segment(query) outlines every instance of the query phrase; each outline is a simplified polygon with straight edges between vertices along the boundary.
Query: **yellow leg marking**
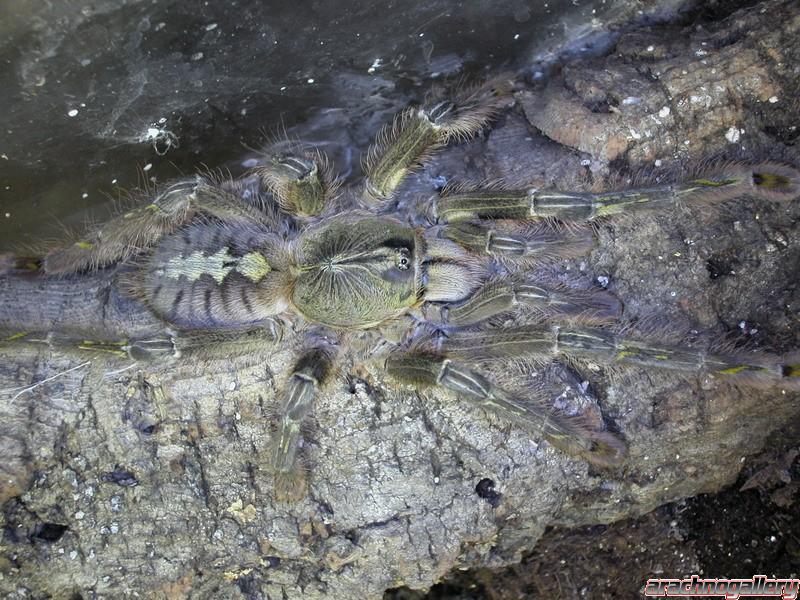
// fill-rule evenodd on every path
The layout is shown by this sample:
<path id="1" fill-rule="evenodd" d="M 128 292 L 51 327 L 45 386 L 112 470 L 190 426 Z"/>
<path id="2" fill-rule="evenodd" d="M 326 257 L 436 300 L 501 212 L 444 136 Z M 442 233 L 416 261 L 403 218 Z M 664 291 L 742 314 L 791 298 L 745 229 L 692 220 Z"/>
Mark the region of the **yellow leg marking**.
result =
<path id="1" fill-rule="evenodd" d="M 751 365 L 741 365 L 728 368 L 718 371 L 718 373 L 723 374 L 736 374 L 747 371 L 765 371 L 769 370 L 763 367 L 758 367 Z"/>
<path id="2" fill-rule="evenodd" d="M 786 187 L 790 185 L 790 180 L 787 178 L 778 174 L 770 173 L 756 173 L 757 177 L 756 186 L 771 189 Z"/>
<path id="3" fill-rule="evenodd" d="M 83 345 L 90 346 L 117 346 L 121 347 L 127 345 L 127 341 L 121 341 L 115 342 L 111 341 L 107 342 L 99 342 L 91 340 L 84 340 L 80 343 Z"/>
<path id="4" fill-rule="evenodd" d="M 692 183 L 705 186 L 712 187 L 720 187 L 735 184 L 739 182 L 734 179 L 729 179 L 720 181 L 716 181 L 707 179 L 699 179 L 697 180 L 693 180 Z"/>
<path id="5" fill-rule="evenodd" d="M 11 341 L 23 338 L 29 334 L 31 332 L 20 332 L 11 335 L 5 338 L 4 337 L 4 341 Z"/>
<path id="6" fill-rule="evenodd" d="M 786 377 L 800 377 L 800 365 L 786 365 L 784 373 Z"/>
<path id="7" fill-rule="evenodd" d="M 120 348 L 126 346 L 127 342 L 104 342 L 100 343 L 89 340 L 85 340 L 77 346 L 79 350 L 97 351 L 104 352 L 121 357 L 126 357 L 129 355 L 124 350 L 113 348 L 115 346 Z M 113 346 L 110 348 L 107 346 Z"/>

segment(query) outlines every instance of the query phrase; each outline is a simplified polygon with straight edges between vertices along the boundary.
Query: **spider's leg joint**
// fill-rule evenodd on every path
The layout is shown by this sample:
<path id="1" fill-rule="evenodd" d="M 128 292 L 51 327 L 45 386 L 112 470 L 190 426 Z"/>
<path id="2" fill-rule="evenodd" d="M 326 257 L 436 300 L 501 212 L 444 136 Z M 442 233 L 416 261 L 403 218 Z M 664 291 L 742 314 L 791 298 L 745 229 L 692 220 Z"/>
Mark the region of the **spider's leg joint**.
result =
<path id="1" fill-rule="evenodd" d="M 436 384 L 441 385 L 446 372 L 448 366 L 452 361 L 448 359 L 442 359 L 440 367 L 438 373 L 436 377 Z"/>
<path id="2" fill-rule="evenodd" d="M 167 357 L 172 358 L 180 358 L 182 354 L 175 341 L 175 333 L 167 328 L 163 337 L 156 337 L 152 339 L 137 339 L 131 340 L 122 348 L 128 355 L 131 359 L 138 361 L 151 361 Z"/>
<path id="3" fill-rule="evenodd" d="M 428 108 L 421 108 L 418 113 L 421 117 L 427 119 L 435 129 L 440 129 L 446 125 L 446 120 L 456 111 L 456 107 L 455 103 L 449 100 L 444 100 L 437 103 Z"/>
<path id="4" fill-rule="evenodd" d="M 438 384 L 458 394 L 462 394 L 470 398 L 477 400 L 485 401 L 491 398 L 494 387 L 488 379 L 474 371 L 448 359 L 444 359 L 437 379 Z"/>
<path id="5" fill-rule="evenodd" d="M 429 203 L 428 214 L 427 216 L 431 223 L 439 223 L 439 218 L 438 195 L 430 199 Z"/>

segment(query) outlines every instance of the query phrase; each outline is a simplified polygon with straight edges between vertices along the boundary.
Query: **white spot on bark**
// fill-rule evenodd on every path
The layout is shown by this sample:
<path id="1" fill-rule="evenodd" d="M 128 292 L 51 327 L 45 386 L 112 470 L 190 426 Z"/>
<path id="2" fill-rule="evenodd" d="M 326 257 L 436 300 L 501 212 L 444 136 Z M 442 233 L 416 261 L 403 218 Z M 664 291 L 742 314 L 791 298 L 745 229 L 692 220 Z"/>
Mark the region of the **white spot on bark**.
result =
<path id="1" fill-rule="evenodd" d="M 731 143 L 736 143 L 740 140 L 741 134 L 741 130 L 735 126 L 731 126 L 725 133 L 725 138 Z"/>

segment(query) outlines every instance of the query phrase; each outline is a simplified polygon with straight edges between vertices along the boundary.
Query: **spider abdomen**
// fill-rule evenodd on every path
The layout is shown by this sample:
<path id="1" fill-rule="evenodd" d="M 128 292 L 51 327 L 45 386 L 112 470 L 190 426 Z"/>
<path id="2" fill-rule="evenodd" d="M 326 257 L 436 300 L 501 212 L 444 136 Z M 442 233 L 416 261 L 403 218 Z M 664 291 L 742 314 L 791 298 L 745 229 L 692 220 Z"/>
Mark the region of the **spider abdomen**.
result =
<path id="1" fill-rule="evenodd" d="M 284 296 L 287 274 L 278 256 L 280 243 L 272 234 L 259 228 L 211 223 L 204 223 L 187 227 L 164 239 L 147 262 L 144 271 L 145 298 L 153 309 L 164 319 L 174 325 L 185 328 L 231 328 L 252 326 L 287 308 Z"/>

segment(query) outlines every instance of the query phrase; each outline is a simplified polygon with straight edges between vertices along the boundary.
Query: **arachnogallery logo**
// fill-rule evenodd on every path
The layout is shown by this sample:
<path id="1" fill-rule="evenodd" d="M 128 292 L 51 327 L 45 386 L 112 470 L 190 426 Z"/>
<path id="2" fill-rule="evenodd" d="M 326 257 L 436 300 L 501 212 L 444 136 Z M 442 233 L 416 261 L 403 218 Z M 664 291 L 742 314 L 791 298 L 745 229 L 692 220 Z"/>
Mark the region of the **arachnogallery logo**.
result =
<path id="1" fill-rule="evenodd" d="M 690 578 L 682 579 L 648 579 L 644 593 L 648 597 L 723 597 L 730 600 L 746 596 L 777 597 L 788 600 L 797 599 L 800 588 L 800 579 L 781 579 L 769 578 L 764 575 L 756 575 L 749 579 L 731 579 L 723 578 L 703 579 L 693 574 Z"/>

